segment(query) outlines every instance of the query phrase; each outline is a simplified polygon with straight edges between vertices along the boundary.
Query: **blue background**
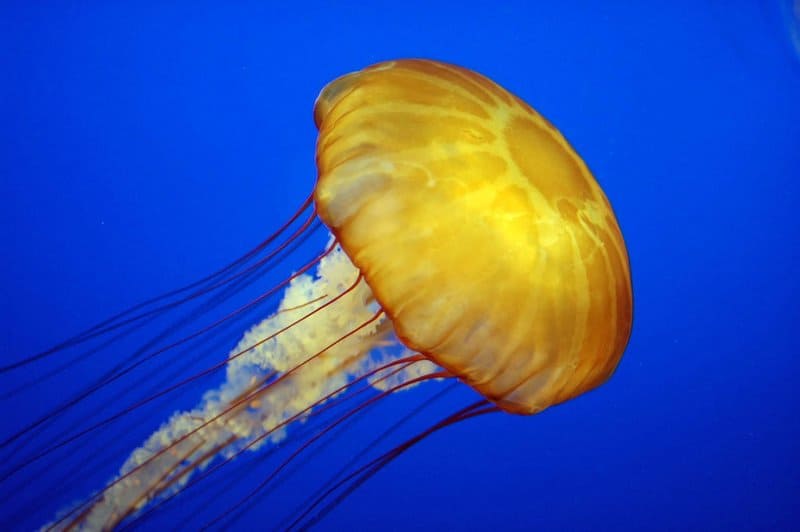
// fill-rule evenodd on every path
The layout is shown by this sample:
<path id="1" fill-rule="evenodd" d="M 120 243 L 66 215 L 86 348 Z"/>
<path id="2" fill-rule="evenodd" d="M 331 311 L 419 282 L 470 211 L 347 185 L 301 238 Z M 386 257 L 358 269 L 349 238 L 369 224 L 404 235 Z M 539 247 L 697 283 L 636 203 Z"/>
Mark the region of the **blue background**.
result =
<path id="1" fill-rule="evenodd" d="M 484 73 L 528 101 L 559 127 L 590 166 L 615 207 L 629 249 L 635 284 L 635 324 L 627 352 L 611 382 L 588 395 L 530 418 L 494 415 L 455 425 L 416 446 L 355 492 L 318 525 L 323 529 L 463 529 L 468 530 L 795 529 L 800 512 L 798 295 L 800 139 L 800 68 L 788 2 L 686 2 L 568 2 L 547 4 L 502 2 L 416 3 L 308 2 L 289 8 L 259 2 L 108 5 L 90 2 L 4 3 L 0 10 L 0 287 L 0 354 L 4 364 L 40 350 L 133 303 L 203 276 L 245 252 L 286 220 L 313 187 L 315 131 L 310 110 L 319 90 L 334 77 L 378 61 L 401 57 L 428 57 L 460 64 Z M 103 485 L 124 455 L 175 408 L 191 406 L 210 383 L 132 416 L 129 428 L 91 436 L 0 484 L 0 521 L 4 528 L 27 529 L 43 524 L 59 509 Z M 276 526 L 297 494 L 307 495 L 348 460 L 351 441 L 382 433 L 380 419 L 410 411 L 439 385 L 429 384 L 387 401 L 382 415 L 367 416 L 262 498 L 232 528 Z M 74 392 L 135 347 L 126 338 L 80 366 L 43 381 L 38 379 L 67 359 L 64 354 L 1 377 L 1 389 L 24 388 L 2 401 L 2 436 L 8 436 Z M 185 493 L 144 525 L 199 526 L 245 493 L 274 461 L 246 482 L 241 468 L 200 494 Z M 157 363 L 127 384 L 149 390 L 209 364 L 181 358 Z M 251 299 L 325 245 L 319 232 L 288 262 L 236 296 Z M 409 435 L 474 398 L 468 390 L 456 389 L 408 425 Z M 243 328 L 268 312 L 267 307 L 208 343 L 210 360 L 220 360 Z M 117 401 L 110 391 L 81 406 L 89 420 Z M 2 448 L 2 472 L 23 461 L 27 448 Z M 111 450 L 111 460 L 86 470 L 81 459 Z M 162 329 L 143 328 L 139 343 Z"/>

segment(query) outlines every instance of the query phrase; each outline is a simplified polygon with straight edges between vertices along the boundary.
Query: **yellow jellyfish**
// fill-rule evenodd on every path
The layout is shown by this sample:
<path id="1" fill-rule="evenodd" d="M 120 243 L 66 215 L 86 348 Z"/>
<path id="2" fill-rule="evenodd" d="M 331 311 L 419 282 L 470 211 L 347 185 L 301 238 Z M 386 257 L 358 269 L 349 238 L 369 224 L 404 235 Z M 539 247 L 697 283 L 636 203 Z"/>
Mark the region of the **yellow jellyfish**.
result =
<path id="1" fill-rule="evenodd" d="M 317 155 L 319 175 L 315 196 L 320 216 L 362 274 L 404 345 L 429 357 L 507 412 L 530 414 L 588 391 L 608 378 L 619 361 L 629 337 L 632 319 L 632 292 L 626 248 L 610 203 L 586 166 L 557 129 L 524 102 L 485 77 L 465 69 L 433 61 L 407 60 L 383 63 L 336 80 L 323 89 L 314 112 L 320 130 Z"/>
<path id="2" fill-rule="evenodd" d="M 524 102 L 484 76 L 464 68 L 429 60 L 400 60 L 381 63 L 339 78 L 324 88 L 315 105 L 318 178 L 313 197 L 316 212 L 333 235 L 329 249 L 290 278 L 279 310 L 247 332 L 228 358 L 225 383 L 206 394 L 194 410 L 176 413 L 127 459 L 116 478 L 80 504 L 62 511 L 46 529 L 106 529 L 130 522 L 245 451 L 280 441 L 293 424 L 331 406 L 355 388 L 372 386 L 380 392 L 365 403 L 431 378 L 457 379 L 475 390 L 489 408 L 515 414 L 532 414 L 591 390 L 609 378 L 623 354 L 632 325 L 632 288 L 626 248 L 612 208 L 588 168 L 557 129 Z M 448 420 L 457 421 L 480 411 L 472 406 Z"/>

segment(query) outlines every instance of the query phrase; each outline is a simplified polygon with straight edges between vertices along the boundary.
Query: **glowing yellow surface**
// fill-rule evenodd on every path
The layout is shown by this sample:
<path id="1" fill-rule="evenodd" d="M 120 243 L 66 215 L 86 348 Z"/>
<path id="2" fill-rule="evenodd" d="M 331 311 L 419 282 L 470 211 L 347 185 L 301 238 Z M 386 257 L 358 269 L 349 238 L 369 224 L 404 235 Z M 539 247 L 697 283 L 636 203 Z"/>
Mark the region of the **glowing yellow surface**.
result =
<path id="1" fill-rule="evenodd" d="M 611 206 L 591 173 L 563 136 L 531 107 L 490 80 L 474 72 L 456 66 L 425 60 L 400 60 L 376 65 L 334 80 L 322 91 L 314 110 L 319 133 L 317 153 L 319 176 L 315 197 L 320 217 L 331 229 L 388 314 L 400 339 L 410 348 L 422 352 L 509 412 L 531 414 L 590 390 L 609 378 L 621 357 L 630 334 L 632 318 L 632 289 L 626 248 Z"/>

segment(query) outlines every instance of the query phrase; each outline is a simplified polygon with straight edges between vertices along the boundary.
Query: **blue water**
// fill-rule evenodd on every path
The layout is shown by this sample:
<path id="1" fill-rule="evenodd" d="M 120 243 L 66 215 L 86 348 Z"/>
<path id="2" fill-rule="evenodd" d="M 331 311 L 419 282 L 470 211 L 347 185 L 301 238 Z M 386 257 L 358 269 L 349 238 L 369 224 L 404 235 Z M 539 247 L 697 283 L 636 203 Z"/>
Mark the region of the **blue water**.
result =
<path id="1" fill-rule="evenodd" d="M 315 176 L 312 106 L 319 89 L 335 77 L 383 59 L 430 56 L 483 72 L 526 100 L 558 126 L 586 160 L 613 204 L 628 244 L 635 288 L 635 322 L 629 347 L 614 377 L 598 390 L 533 417 L 492 415 L 461 423 L 428 438 L 381 471 L 318 522 L 319 529 L 518 530 L 796 530 L 800 516 L 798 293 L 800 169 L 800 71 L 789 2 L 685 2 L 670 3 L 585 2 L 532 6 L 527 3 L 339 2 L 277 8 L 258 1 L 222 7 L 211 2 L 128 8 L 97 2 L 4 3 L 0 9 L 0 237 L 2 278 L 0 356 L 4 364 L 43 350 L 131 304 L 202 277 L 244 253 L 281 224 L 312 189 Z M 192 406 L 215 377 L 166 402 L 155 404 L 32 464 L 0 484 L 0 529 L 33 529 L 108 481 L 126 454 L 176 408 Z M 257 295 L 323 247 L 326 237 L 319 231 L 278 268 L 203 315 L 182 311 L 145 325 L 132 337 L 114 340 L 95 356 L 42 380 L 81 350 L 59 354 L 0 377 L 2 400 L 2 437 L 9 436 L 79 391 L 178 319 L 193 318 L 172 337 L 194 330 L 217 314 Z M 228 523 L 232 529 L 272 529 L 363 446 L 421 403 L 432 403 L 388 438 L 396 443 L 476 398 L 462 386 L 433 401 L 443 386 L 428 384 L 394 398 L 335 437 Z M 77 420 L 95 422 L 141 396 L 224 357 L 241 331 L 274 308 L 274 301 L 186 352 L 155 362 L 114 389 L 98 393 L 31 442 L 0 448 L 0 474 L 12 470 Z M 197 528 L 238 500 L 275 466 L 277 457 L 253 455 L 206 487 L 178 497 L 139 528 Z"/>

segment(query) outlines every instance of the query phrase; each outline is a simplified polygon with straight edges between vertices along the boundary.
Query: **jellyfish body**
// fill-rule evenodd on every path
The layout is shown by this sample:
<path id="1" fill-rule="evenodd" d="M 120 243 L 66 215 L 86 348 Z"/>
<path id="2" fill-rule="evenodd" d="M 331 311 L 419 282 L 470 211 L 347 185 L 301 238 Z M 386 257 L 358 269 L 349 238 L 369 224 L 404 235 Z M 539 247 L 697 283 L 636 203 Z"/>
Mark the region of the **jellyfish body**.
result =
<path id="1" fill-rule="evenodd" d="M 318 180 L 314 194 L 317 212 L 335 240 L 314 273 L 294 276 L 277 313 L 251 329 L 229 356 L 224 384 L 208 392 L 196 409 L 174 415 L 128 458 L 118 476 L 86 502 L 63 512 L 50 527 L 100 529 L 114 527 L 158 499 L 178 493 L 195 474 L 213 463 L 281 439 L 290 423 L 302 420 L 364 378 L 385 394 L 428 378 L 450 376 L 460 379 L 505 412 L 531 414 L 583 393 L 608 379 L 619 361 L 631 330 L 632 298 L 629 267 L 624 243 L 610 204 L 582 160 L 553 126 L 518 98 L 481 75 L 459 67 L 427 60 L 399 60 L 376 65 L 334 80 L 320 94 L 313 113 L 319 130 L 317 149 Z M 400 349 L 383 349 L 399 341 Z"/>
<path id="2" fill-rule="evenodd" d="M 627 251 L 611 206 L 584 163 L 556 129 L 528 105 L 488 79 L 464 68 L 426 60 L 403 60 L 380 64 L 335 80 L 321 92 L 314 114 L 320 131 L 317 154 L 319 176 L 315 196 L 320 216 L 362 273 L 405 344 L 443 366 L 507 412 L 532 413 L 585 392 L 606 380 L 619 362 L 632 328 L 632 294 Z"/>

